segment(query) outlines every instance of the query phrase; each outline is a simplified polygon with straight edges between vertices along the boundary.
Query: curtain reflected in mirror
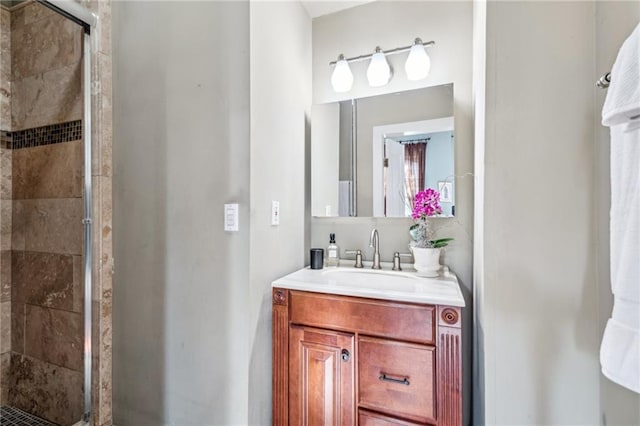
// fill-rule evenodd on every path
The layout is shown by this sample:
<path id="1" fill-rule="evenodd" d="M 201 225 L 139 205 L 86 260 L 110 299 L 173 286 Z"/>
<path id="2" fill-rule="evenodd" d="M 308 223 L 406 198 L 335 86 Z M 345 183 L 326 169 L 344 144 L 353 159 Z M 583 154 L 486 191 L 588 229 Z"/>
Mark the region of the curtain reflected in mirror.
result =
<path id="1" fill-rule="evenodd" d="M 425 174 L 427 145 L 428 139 L 404 142 L 404 149 L 405 197 L 405 212 L 410 214 L 413 207 L 416 193 L 425 188 Z"/>

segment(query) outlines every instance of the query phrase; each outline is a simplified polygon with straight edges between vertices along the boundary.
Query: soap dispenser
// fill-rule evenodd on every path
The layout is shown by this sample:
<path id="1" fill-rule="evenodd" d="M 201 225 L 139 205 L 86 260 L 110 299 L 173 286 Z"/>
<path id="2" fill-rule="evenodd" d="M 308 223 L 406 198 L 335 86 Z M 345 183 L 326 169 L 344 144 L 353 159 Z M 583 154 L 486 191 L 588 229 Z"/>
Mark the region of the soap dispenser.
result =
<path id="1" fill-rule="evenodd" d="M 335 267 L 339 266 L 339 248 L 335 240 L 335 234 L 331 233 L 329 237 L 329 244 L 327 248 L 327 252 L 326 265 L 328 267 Z"/>

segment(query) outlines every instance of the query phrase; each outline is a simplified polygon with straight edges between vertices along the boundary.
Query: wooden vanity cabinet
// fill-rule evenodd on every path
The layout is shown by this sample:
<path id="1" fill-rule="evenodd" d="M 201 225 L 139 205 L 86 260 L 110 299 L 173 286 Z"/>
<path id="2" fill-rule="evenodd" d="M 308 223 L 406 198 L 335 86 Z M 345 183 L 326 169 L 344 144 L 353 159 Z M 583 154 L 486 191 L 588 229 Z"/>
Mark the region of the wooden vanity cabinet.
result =
<path id="1" fill-rule="evenodd" d="M 320 425 L 364 426 L 411 425 L 459 426 L 462 422 L 461 379 L 461 308 L 390 301 L 273 288 L 273 424 L 277 426 Z"/>

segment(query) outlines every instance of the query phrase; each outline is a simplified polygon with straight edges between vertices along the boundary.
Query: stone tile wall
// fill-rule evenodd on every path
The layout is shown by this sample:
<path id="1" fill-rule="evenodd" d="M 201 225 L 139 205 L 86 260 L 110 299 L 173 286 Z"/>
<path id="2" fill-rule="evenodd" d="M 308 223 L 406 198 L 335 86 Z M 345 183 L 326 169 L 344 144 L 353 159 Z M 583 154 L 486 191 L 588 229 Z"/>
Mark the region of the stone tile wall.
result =
<path id="1" fill-rule="evenodd" d="M 10 324 L 9 359 L 1 359 L 4 368 L 5 402 L 24 410 L 62 425 L 74 424 L 81 418 L 83 410 L 83 327 L 82 300 L 83 206 L 82 202 L 83 148 L 82 137 L 75 132 L 76 140 L 62 139 L 59 134 L 70 125 L 59 125 L 82 120 L 82 29 L 76 24 L 35 2 L 30 2 L 11 9 L 11 73 L 11 151 L 11 163 L 9 207 L 11 221 L 7 234 L 11 250 L 2 258 L 3 273 L 7 264 L 10 271 L 8 316 L 0 308 L 0 319 Z M 0 352 L 6 348 L 0 342 Z"/>
<path id="2" fill-rule="evenodd" d="M 83 290 L 82 227 L 78 222 L 82 216 L 82 138 L 65 140 L 55 145 L 32 145 L 33 129 L 58 123 L 71 123 L 82 118 L 82 34 L 75 25 L 46 8 L 29 1 L 10 9 L 0 7 L 0 187 L 0 404 L 10 403 L 62 424 L 76 423 L 82 412 L 82 324 Z M 93 210 L 94 254 L 92 424 L 98 426 L 112 425 L 111 400 L 111 300 L 113 272 L 111 214 L 111 149 L 112 144 L 111 101 L 111 5 L 109 0 L 76 0 L 99 17 L 98 24 L 92 31 L 92 89 L 93 153 L 92 164 L 94 204 Z M 6 149 L 11 140 L 11 131 L 16 137 L 16 150 Z M 17 141 L 19 134 L 28 142 Z"/>
<path id="3" fill-rule="evenodd" d="M 94 426 L 112 426 L 112 287 L 114 268 L 114 261 L 112 251 L 112 70 L 111 47 L 111 0 L 76 0 L 98 16 L 98 23 L 93 32 L 91 81 L 94 89 L 92 93 L 92 112 L 93 132 L 92 136 L 93 204 L 93 247 L 94 257 L 93 280 L 93 343 L 92 422 Z"/>
<path id="4" fill-rule="evenodd" d="M 4 6 L 0 6 L 0 405 L 6 405 L 8 397 L 8 386 L 11 344 L 11 262 L 12 176 L 12 153 L 8 146 L 10 138 L 6 135 L 11 131 L 11 14 Z"/>
<path id="5" fill-rule="evenodd" d="M 43 126 L 75 120 L 82 119 L 82 31 L 77 24 L 45 7 L 35 3 L 31 3 L 11 10 L 11 68 L 13 97 L 11 106 L 12 126 L 13 131 Z"/>
<path id="6" fill-rule="evenodd" d="M 0 6 L 0 129 L 6 131 L 11 131 L 11 13 L 4 6 Z"/>

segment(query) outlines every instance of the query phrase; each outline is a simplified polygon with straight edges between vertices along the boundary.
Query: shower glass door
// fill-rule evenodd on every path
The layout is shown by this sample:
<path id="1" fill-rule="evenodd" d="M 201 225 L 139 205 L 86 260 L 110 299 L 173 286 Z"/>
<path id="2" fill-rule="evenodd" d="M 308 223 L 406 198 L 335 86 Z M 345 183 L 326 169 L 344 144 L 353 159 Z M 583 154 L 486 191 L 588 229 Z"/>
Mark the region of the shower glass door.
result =
<path id="1" fill-rule="evenodd" d="M 3 1 L 0 7 L 0 63 L 1 211 L 0 389 L 2 425 L 43 424 L 71 425 L 79 422 L 85 412 L 83 387 L 85 374 L 84 259 L 85 248 L 84 229 L 84 115 L 84 28 L 74 21 L 35 1 Z"/>

